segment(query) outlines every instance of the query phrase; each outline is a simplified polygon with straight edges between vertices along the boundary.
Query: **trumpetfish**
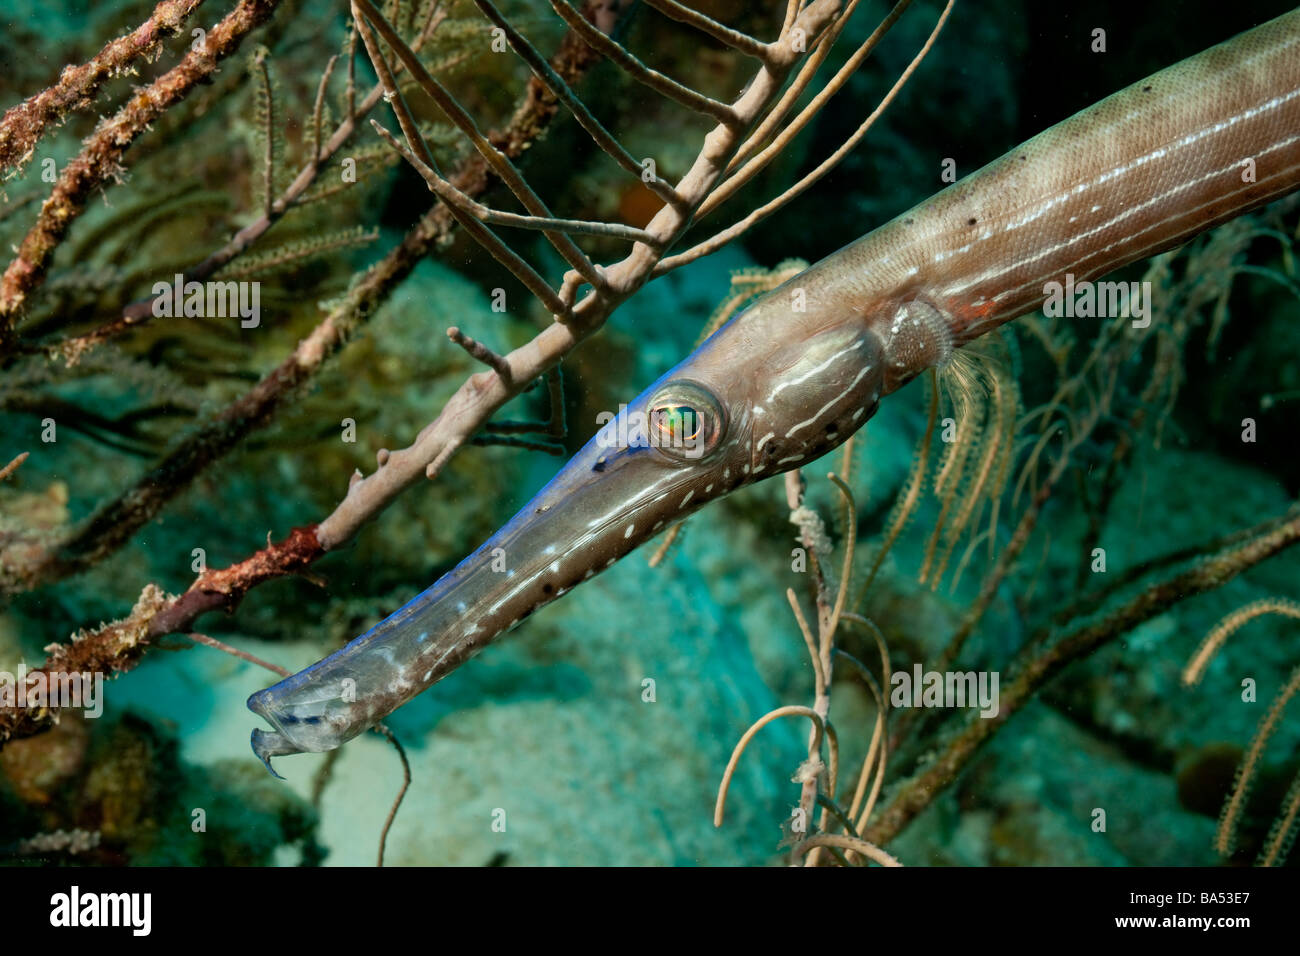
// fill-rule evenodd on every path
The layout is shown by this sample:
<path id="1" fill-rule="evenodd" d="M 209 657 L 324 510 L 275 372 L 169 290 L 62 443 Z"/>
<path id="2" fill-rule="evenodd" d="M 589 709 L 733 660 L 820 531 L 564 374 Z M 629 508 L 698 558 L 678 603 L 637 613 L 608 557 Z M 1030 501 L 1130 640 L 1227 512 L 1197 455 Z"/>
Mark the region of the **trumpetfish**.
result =
<path id="1" fill-rule="evenodd" d="M 275 729 L 252 731 L 252 748 L 272 773 L 271 757 L 336 749 L 438 681 L 529 615 L 612 565 L 666 527 L 739 488 L 808 463 L 838 446 L 871 418 L 881 400 L 981 335 L 1042 305 L 1052 285 L 1086 282 L 1182 243 L 1203 231 L 1300 187 L 1300 10 L 1293 11 L 1148 77 L 1061 122 L 787 281 L 724 325 L 608 422 L 526 506 L 484 544 L 412 601 L 335 653 L 249 698 L 247 706 Z"/>

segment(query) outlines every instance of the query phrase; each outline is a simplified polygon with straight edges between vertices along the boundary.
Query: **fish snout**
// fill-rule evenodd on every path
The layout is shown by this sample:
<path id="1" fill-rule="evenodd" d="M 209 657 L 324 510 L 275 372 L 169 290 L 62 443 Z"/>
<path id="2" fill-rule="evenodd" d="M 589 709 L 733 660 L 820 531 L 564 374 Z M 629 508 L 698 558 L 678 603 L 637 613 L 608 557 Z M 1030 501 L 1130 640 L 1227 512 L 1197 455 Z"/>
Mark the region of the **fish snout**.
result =
<path id="1" fill-rule="evenodd" d="M 247 705 L 249 709 L 272 725 L 273 731 L 253 729 L 250 742 L 255 753 L 273 775 L 279 777 L 269 761 L 271 757 L 330 750 L 340 745 L 338 720 L 325 713 L 311 713 L 276 695 L 279 685 L 256 692 L 248 698 Z"/>

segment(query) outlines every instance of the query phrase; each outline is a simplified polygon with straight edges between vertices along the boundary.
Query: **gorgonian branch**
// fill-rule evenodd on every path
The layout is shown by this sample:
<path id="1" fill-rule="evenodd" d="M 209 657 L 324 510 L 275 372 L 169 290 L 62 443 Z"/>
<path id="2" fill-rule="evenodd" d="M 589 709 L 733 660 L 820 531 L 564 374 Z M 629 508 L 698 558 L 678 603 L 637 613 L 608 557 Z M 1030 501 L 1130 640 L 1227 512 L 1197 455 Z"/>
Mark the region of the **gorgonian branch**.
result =
<path id="1" fill-rule="evenodd" d="M 295 573 L 347 542 L 406 488 L 424 477 L 433 478 L 460 446 L 472 442 L 505 403 L 550 371 L 652 277 L 665 252 L 681 239 L 696 213 L 721 182 L 738 149 L 780 97 L 791 72 L 843 18 L 842 0 L 815 0 L 801 10 L 791 2 L 779 35 L 765 46 L 761 66 L 736 100 L 722 109 L 707 107 L 720 121 L 703 139 L 698 155 L 677 183 L 655 190 L 668 198 L 623 260 L 597 270 L 556 222 L 538 223 L 572 267 L 555 291 L 534 289 L 549 311 L 562 318 L 466 381 L 409 447 L 380 455 L 376 470 L 368 476 L 354 475 L 341 502 L 328 517 L 224 570 L 204 572 L 182 596 L 162 600 L 146 625 L 145 641 L 176 631 L 188 631 L 203 612 L 236 606 L 248 589 L 269 578 Z M 573 108 L 577 98 L 565 93 L 600 53 L 645 80 L 621 46 L 562 2 L 560 12 L 574 29 L 551 64 L 555 78 L 536 68 L 523 106 L 507 130 L 488 138 L 419 61 L 410 47 L 367 0 L 355 0 L 355 23 L 405 134 L 407 153 L 437 171 L 393 79 L 395 72 L 377 47 L 381 39 L 410 73 L 420 91 L 431 97 L 477 150 L 452 173 L 436 175 L 452 188 L 387 257 L 370 269 L 293 353 L 246 394 L 190 433 L 134 486 L 101 508 L 58 543 L 17 568 L 6 568 L 6 589 L 34 587 L 86 569 L 123 544 L 206 469 L 264 426 L 348 339 L 457 221 L 490 250 L 497 240 L 477 214 L 487 207 L 456 205 L 456 196 L 483 192 L 490 172 L 500 176 L 534 219 L 555 220 L 513 165 L 563 102 Z M 678 100 L 682 91 L 654 80 L 650 85 Z M 1 740 L 11 715 L 0 715 Z M 503 259 L 503 242 L 493 253 Z"/>
<path id="2" fill-rule="evenodd" d="M 85 570 L 122 545 L 209 465 L 227 455 L 274 416 L 402 283 L 423 257 L 448 238 L 456 222 L 444 205 L 430 209 L 391 252 L 365 272 L 345 297 L 292 353 L 247 393 L 199 426 L 132 487 L 104 506 L 54 548 L 24 548 L 16 554 L 0 550 L 0 592 L 26 589 Z M 179 596 L 166 595 L 153 584 L 146 585 L 132 613 L 125 619 L 79 633 L 71 643 L 51 645 L 41 669 L 46 672 L 99 672 L 111 674 L 131 669 L 150 645 L 167 634 L 192 632 L 194 622 L 211 610 L 234 610 L 248 590 L 269 579 L 300 573 L 326 553 L 313 526 L 299 529 L 227 568 L 206 570 Z M 530 88 L 510 125 L 497 136 L 503 150 L 517 157 L 527 150 L 555 115 L 558 106 Z M 0 742 L 45 731 L 57 716 L 56 710 L 34 711 L 0 707 Z M 594 61 L 584 45 L 571 36 L 562 43 L 553 63 L 568 83 L 576 82 Z M 460 163 L 450 179 L 464 192 L 479 192 L 488 186 L 485 162 L 475 154 Z"/>
<path id="3" fill-rule="evenodd" d="M 345 95 L 345 115 L 326 139 L 322 127 L 323 95 L 336 61 L 333 57 L 322 74 L 313 113 L 313 153 L 292 180 L 257 219 L 237 231 L 227 242 L 183 273 L 183 282 L 206 280 L 241 257 L 289 213 L 319 195 L 308 193 L 326 167 L 353 138 L 362 121 L 383 99 L 384 85 L 379 81 L 357 101 L 353 69 L 355 57 L 351 51 L 348 55 L 348 83 Z M 153 319 L 156 296 L 127 305 L 117 317 L 90 331 L 68 337 L 43 348 L 71 364 L 77 362 L 87 351 Z M 425 21 L 411 44 L 412 51 L 420 51 L 448 16 L 438 4 L 431 4 Z M 354 31 L 349 40 L 356 41 Z"/>
<path id="4" fill-rule="evenodd" d="M 85 142 L 79 154 L 66 165 L 38 217 L 18 248 L 17 254 L 0 278 L 0 360 L 15 345 L 15 328 L 28 296 L 43 282 L 54 253 L 85 208 L 91 194 L 107 185 L 118 173 L 122 158 L 132 144 L 162 115 L 215 73 L 219 64 L 235 52 L 245 37 L 270 17 L 281 0 L 240 0 L 239 4 L 208 32 L 202 44 L 192 47 L 176 66 L 136 93 L 116 114 L 103 122 Z"/>
<path id="5" fill-rule="evenodd" d="M 92 59 L 81 65 L 65 67 L 56 83 L 43 91 L 8 109 L 0 120 L 0 180 L 11 178 L 30 160 L 39 141 L 51 127 L 58 125 L 72 112 L 92 104 L 101 87 L 111 78 L 134 69 L 136 62 L 156 57 L 163 41 L 179 33 L 185 20 L 204 0 L 163 0 L 155 8 L 149 18 L 132 32 L 107 43 Z"/>

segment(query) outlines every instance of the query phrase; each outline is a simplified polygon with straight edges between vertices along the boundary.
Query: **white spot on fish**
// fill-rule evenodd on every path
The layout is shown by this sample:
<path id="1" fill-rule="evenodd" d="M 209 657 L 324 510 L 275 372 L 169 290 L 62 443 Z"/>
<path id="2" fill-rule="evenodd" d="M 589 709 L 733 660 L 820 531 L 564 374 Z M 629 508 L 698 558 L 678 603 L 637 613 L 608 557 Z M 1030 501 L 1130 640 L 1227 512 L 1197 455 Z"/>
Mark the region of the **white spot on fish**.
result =
<path id="1" fill-rule="evenodd" d="M 423 642 L 428 639 L 429 633 L 426 631 L 420 634 L 418 638 L 418 642 Z"/>
<path id="2" fill-rule="evenodd" d="M 624 533 L 624 538 L 628 540 L 634 532 L 635 528 L 635 523 L 629 524 Z"/>
<path id="3" fill-rule="evenodd" d="M 750 470 L 750 466 L 748 464 L 742 465 L 741 470 L 743 474 L 748 474 Z"/>
<path id="4" fill-rule="evenodd" d="M 791 462 L 796 462 L 804 458 L 805 454 L 800 454 L 780 459 L 777 463 L 779 465 Z"/>
<path id="5" fill-rule="evenodd" d="M 426 672 L 422 680 L 427 683 L 431 678 L 434 671 L 430 670 Z"/>
<path id="6" fill-rule="evenodd" d="M 556 546 L 554 544 L 546 546 L 545 553 L 548 555 L 554 554 L 556 551 Z"/>
<path id="7" fill-rule="evenodd" d="M 467 609 L 466 603 L 462 601 L 457 604 L 457 612 L 461 614 L 465 613 Z"/>
<path id="8" fill-rule="evenodd" d="M 616 559 L 614 558 L 609 558 L 605 565 L 606 569 L 611 566 L 615 563 Z"/>
<path id="9" fill-rule="evenodd" d="M 852 421 L 856 421 L 864 415 L 866 411 L 866 407 L 862 407 L 855 411 L 852 417 Z"/>
<path id="10" fill-rule="evenodd" d="M 550 573 L 557 573 L 559 569 L 560 565 L 560 561 L 554 561 L 550 566 Z"/>
<path id="11" fill-rule="evenodd" d="M 583 576 L 583 581 L 593 576 L 594 570 L 589 568 L 585 572 Z"/>
<path id="12" fill-rule="evenodd" d="M 694 493 L 694 489 L 691 489 L 682 500 L 678 508 L 684 508 L 691 499 Z"/>
<path id="13" fill-rule="evenodd" d="M 706 486 L 704 492 L 706 494 L 710 493 L 714 488 L 714 484 L 711 483 Z"/>

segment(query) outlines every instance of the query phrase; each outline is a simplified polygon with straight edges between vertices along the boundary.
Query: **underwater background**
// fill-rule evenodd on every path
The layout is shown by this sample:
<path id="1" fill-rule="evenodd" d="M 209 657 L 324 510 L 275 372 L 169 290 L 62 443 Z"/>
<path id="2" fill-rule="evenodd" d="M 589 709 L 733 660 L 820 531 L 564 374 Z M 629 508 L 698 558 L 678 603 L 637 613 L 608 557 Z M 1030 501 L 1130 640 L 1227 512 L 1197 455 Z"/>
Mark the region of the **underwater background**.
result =
<path id="1" fill-rule="evenodd" d="M 169 475 L 150 470 L 275 367 L 435 203 L 421 179 L 365 125 L 339 155 L 356 158 L 355 183 L 326 171 L 310 196 L 218 276 L 261 281 L 262 324 L 250 330 L 229 319 L 165 317 L 82 346 L 85 336 L 254 222 L 305 161 L 321 70 L 349 42 L 346 4 L 286 0 L 213 75 L 139 137 L 108 188 L 96 190 L 23 307 L 19 352 L 0 362 L 0 465 L 31 453 L 0 485 L 0 671 L 39 666 L 49 646 L 130 615 L 144 594 L 185 592 L 202 562 L 221 569 L 329 513 L 381 449 L 405 447 L 478 365 L 444 334 L 452 324 L 502 352 L 526 343 L 551 317 L 464 233 L 454 232 L 392 289 L 315 375 L 233 450 L 178 477 L 164 504 L 123 541 L 92 525 L 103 507 Z M 786 596 L 798 536 L 780 479 L 740 490 L 690 519 L 653 568 L 654 541 L 546 609 L 386 720 L 410 759 L 411 785 L 390 827 L 384 860 L 389 865 L 777 865 L 807 752 L 807 723 L 776 720 L 741 755 L 721 827 L 712 819 L 720 779 L 740 735 L 769 710 L 811 701 L 813 672 Z M 345 548 L 249 591 L 233 614 L 208 613 L 195 629 L 294 672 L 341 646 L 421 592 L 507 521 L 595 431 L 599 412 L 616 409 L 687 354 L 720 306 L 793 259 L 815 262 L 939 190 L 946 157 L 964 175 L 1107 94 L 1290 8 L 1290 4 L 958 2 L 936 46 L 863 143 L 815 187 L 727 248 L 648 284 L 566 360 L 563 455 L 508 445 L 465 446 L 434 481 L 409 488 Z M 1001 581 L 958 657 L 962 669 L 1010 672 L 1065 608 L 1085 622 L 1118 606 L 1153 575 L 1215 558 L 1238 532 L 1292 509 L 1300 484 L 1295 442 L 1300 392 L 1300 295 L 1295 260 L 1300 207 L 1292 196 L 1120 275 L 1161 289 L 1153 324 L 1175 330 L 1151 346 L 1113 352 L 1113 403 L 1093 417 L 1086 392 L 1071 393 L 1064 431 L 1084 429 L 1027 545 Z M 1281 714 L 1254 769 L 1227 853 L 1216 847 L 1216 827 L 1259 726 L 1300 662 L 1300 623 L 1285 611 L 1249 619 L 1190 688 L 1180 678 L 1201 640 L 1228 614 L 1264 599 L 1300 599 L 1300 555 L 1287 550 L 1122 632 L 1039 688 L 887 849 L 906 865 L 1249 865 L 1266 843 L 1300 769 L 1300 713 Z M 389 742 L 367 733 L 334 752 L 281 758 L 275 781 L 249 749 L 248 695 L 276 680 L 257 666 L 176 635 L 150 643 L 108 684 L 97 720 L 66 710 L 54 726 L 0 748 L 0 852 L 13 865 L 370 865 L 403 776 Z M 880 628 L 896 671 L 939 657 L 1053 462 L 1053 400 L 1103 334 L 1099 319 L 1064 328 L 1041 317 L 1011 323 L 986 352 L 1006 406 L 938 393 L 939 416 L 967 420 L 1007 477 L 954 528 L 969 487 L 916 472 L 932 397 L 921 379 L 886 400 L 849 449 L 804 467 L 809 505 L 826 522 L 826 567 L 838 569 L 849 525 L 827 471 L 848 472 L 855 502 L 858 586 L 883 556 L 860 612 Z M 154 3 L 7 0 L 0 21 L 0 106 L 19 103 L 148 18 Z M 856 128 L 929 35 L 940 5 L 917 0 L 840 94 L 714 226 L 780 193 Z M 0 184 L 4 259 L 25 238 L 51 188 L 45 159 L 61 172 L 102 117 L 178 60 L 194 26 L 212 25 L 235 4 L 208 0 L 138 73 L 110 78 L 93 104 L 70 112 Z M 645 224 L 655 197 L 609 162 L 562 111 L 518 161 L 534 187 L 564 217 Z M 517 57 L 481 54 L 487 23 L 467 0 L 456 0 L 422 56 L 486 130 L 506 126 L 528 79 Z M 665 179 L 685 173 L 708 125 L 597 62 L 576 89 L 635 157 L 653 155 Z M 615 3 L 621 40 L 656 68 L 726 100 L 746 83 L 753 64 L 635 2 Z M 845 769 L 862 765 L 878 714 L 870 686 L 849 666 L 836 670 L 832 712 Z M 946 729 L 926 717 L 885 774 L 881 804 L 944 749 Z M 712 17 L 764 37 L 779 27 L 781 3 L 695 0 Z M 500 5 L 547 56 L 565 28 L 542 0 Z M 429 105 L 422 117 L 439 160 L 452 165 L 470 149 Z M 865 0 L 826 68 L 836 69 L 888 10 Z M 69 573 L 40 577 L 32 555 L 91 540 Z M 564 266 L 539 237 L 508 237 L 551 280 Z M 513 399 L 500 419 L 546 418 L 546 388 Z M 847 628 L 841 646 L 870 663 L 877 649 L 866 628 Z M 621 258 L 625 243 L 602 236 L 581 243 L 599 263 Z M 325 98 L 326 129 L 341 110 L 341 63 Z M 418 22 L 425 5 L 401 3 L 393 22 Z M 1107 30 L 1108 52 L 1089 50 L 1094 28 Z M 358 50 L 359 90 L 375 76 Z M 371 115 L 396 128 L 383 103 Z"/>

